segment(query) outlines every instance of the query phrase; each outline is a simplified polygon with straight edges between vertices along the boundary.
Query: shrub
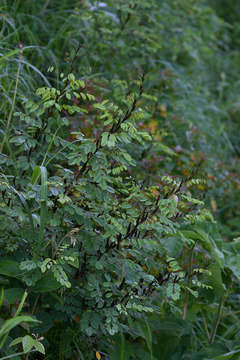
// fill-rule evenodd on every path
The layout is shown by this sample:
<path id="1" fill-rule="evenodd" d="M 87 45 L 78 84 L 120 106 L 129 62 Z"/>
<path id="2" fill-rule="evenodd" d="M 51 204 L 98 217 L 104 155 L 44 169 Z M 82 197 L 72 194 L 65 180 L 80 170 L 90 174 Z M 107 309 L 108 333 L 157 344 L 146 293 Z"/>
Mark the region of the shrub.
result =
<path id="1" fill-rule="evenodd" d="M 138 129 L 138 121 L 148 117 L 147 106 L 156 99 L 144 93 L 144 74 L 134 83 L 131 95 L 119 99 L 120 106 L 87 92 L 86 82 L 70 73 L 63 77 L 63 89 L 45 88 L 37 89 L 37 95 L 41 98 L 39 102 L 29 101 L 25 103 L 25 113 L 14 113 L 18 124 L 9 138 L 11 153 L 1 158 L 2 221 L 1 236 L 2 250 L 1 273 L 10 279 L 9 289 L 14 288 L 10 295 L 16 299 L 20 290 L 27 287 L 29 294 L 29 309 L 33 309 L 38 319 L 49 317 L 48 333 L 54 330 L 56 319 L 68 329 L 84 338 L 95 347 L 98 337 L 129 331 L 125 318 L 137 318 L 143 313 L 159 311 L 153 299 L 166 297 L 173 302 L 179 299 L 181 291 L 190 292 L 190 282 L 185 283 L 186 270 L 178 263 L 186 250 L 192 252 L 195 238 L 186 230 L 188 225 L 212 217 L 202 209 L 202 202 L 191 197 L 191 186 L 200 182 L 192 176 L 182 180 L 153 172 L 135 171 L 136 164 L 141 163 L 144 170 L 145 154 L 151 149 L 155 157 L 165 152 L 174 157 L 174 152 L 154 139 L 149 132 Z M 94 124 L 87 128 L 88 137 L 81 132 L 68 133 L 69 123 L 84 117 L 87 112 L 85 107 L 89 108 L 88 122 Z M 121 93 L 121 83 L 115 83 L 115 91 Z M 43 328 L 39 327 L 37 332 L 45 334 L 45 323 Z M 12 156 L 17 153 L 19 162 L 14 162 Z M 178 260 L 170 254 L 178 254 Z M 73 356 L 70 350 L 66 358 Z M 141 98 L 147 98 L 145 105 Z M 47 305 L 42 308 L 42 301 Z"/>
<path id="2" fill-rule="evenodd" d="M 37 43 L 47 47 L 37 47 L 38 57 L 28 51 L 27 45 L 11 52 L 7 39 L 17 33 L 24 11 L 33 12 L 32 3 L 17 4 L 11 14 L 16 20 L 13 29 L 9 20 L 3 29 L 5 56 L 0 61 L 1 70 L 12 77 L 14 86 L 10 87 L 3 76 L 1 84 L 6 100 L 1 111 L 8 124 L 2 121 L 0 184 L 1 188 L 0 271 L 2 287 L 2 320 L 14 322 L 15 309 L 27 289 L 28 297 L 22 310 L 43 322 L 31 328 L 37 339 L 29 336 L 30 328 L 23 325 L 12 329 L 2 344 L 2 355 L 17 356 L 8 345 L 14 337 L 12 344 L 27 353 L 35 348 L 42 351 L 41 336 L 49 359 L 56 358 L 157 359 L 161 349 L 162 359 L 212 359 L 225 353 L 224 357 L 238 356 L 238 344 L 234 339 L 237 297 L 229 294 L 233 284 L 232 273 L 238 278 L 238 240 L 224 243 L 212 215 L 204 206 L 202 199 L 205 195 L 214 215 L 218 215 L 223 195 L 228 207 L 235 201 L 236 175 L 226 176 L 226 159 L 234 152 L 226 136 L 227 130 L 236 147 L 234 113 L 230 111 L 233 120 L 229 128 L 220 126 L 227 115 L 225 104 L 238 103 L 227 85 L 225 71 L 225 57 L 229 39 L 224 43 L 226 25 L 202 1 L 199 5 L 192 1 L 158 3 L 154 1 L 109 1 L 101 8 L 92 7 L 86 2 L 75 2 L 68 8 L 67 1 L 55 8 L 55 2 L 47 3 L 39 12 L 39 22 L 35 21 L 21 33 L 25 43 L 30 42 L 34 34 Z M 35 67 L 31 77 L 29 69 L 35 59 L 49 68 L 45 75 Z M 238 225 L 233 225 L 233 230 L 224 224 L 224 236 L 237 236 Z M 39 73 L 45 83 L 32 95 Z M 233 220 L 228 211 L 222 211 L 220 220 Z M 224 188 L 220 186 L 223 178 L 228 180 Z M 72 35 L 68 42 L 63 35 L 67 33 Z M 229 304 L 233 310 L 227 319 L 228 309 Z M 25 356 L 35 358 L 35 352 Z M 65 61 L 70 61 L 69 72 Z M 4 10 L 11 11 L 5 3 Z"/>

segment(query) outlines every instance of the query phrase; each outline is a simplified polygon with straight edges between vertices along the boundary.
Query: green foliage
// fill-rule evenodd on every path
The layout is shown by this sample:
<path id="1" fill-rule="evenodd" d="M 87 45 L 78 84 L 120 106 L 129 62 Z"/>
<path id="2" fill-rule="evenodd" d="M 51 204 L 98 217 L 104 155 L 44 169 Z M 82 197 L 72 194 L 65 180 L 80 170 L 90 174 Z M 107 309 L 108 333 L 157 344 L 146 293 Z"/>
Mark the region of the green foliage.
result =
<path id="1" fill-rule="evenodd" d="M 1 357 L 21 356 L 13 352 L 12 346 L 17 346 L 26 359 L 34 358 L 34 351 L 47 354 L 47 358 L 72 359 L 158 359 L 161 352 L 161 359 L 238 359 L 239 347 L 236 338 L 237 325 L 237 294 L 239 290 L 238 248 L 239 226 L 238 184 L 236 166 L 239 162 L 238 139 L 238 83 L 236 76 L 239 63 L 235 46 L 237 41 L 230 29 L 222 2 L 217 15 L 212 1 L 212 8 L 204 1 L 108 0 L 103 3 L 88 1 L 68 1 L 37 3 L 16 1 L 12 7 L 5 0 L 1 6 L 3 26 L 1 32 L 0 86 L 2 90 L 0 148 L 0 237 L 1 333 L 8 324 L 15 324 L 5 334 Z M 15 314 L 15 309 L 27 288 L 29 301 L 19 304 L 26 315 Z M 28 327 L 21 325 L 21 316 L 33 323 L 33 338 Z"/>

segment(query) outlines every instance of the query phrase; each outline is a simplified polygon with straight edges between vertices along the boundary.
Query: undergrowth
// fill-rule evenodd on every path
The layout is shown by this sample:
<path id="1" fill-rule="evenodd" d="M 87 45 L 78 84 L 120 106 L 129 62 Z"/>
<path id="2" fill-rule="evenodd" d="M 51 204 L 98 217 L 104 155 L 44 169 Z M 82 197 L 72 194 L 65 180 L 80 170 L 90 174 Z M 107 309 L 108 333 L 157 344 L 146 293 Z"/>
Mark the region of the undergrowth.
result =
<path id="1" fill-rule="evenodd" d="M 239 196 L 238 95 L 239 83 L 236 79 L 239 64 L 236 34 L 227 22 L 233 3 L 216 11 L 213 2 L 186 0 L 180 2 L 107 0 L 103 3 L 84 1 L 9 2 L 4 0 L 1 5 L 0 85 L 2 96 L 0 107 L 1 121 L 0 144 L 0 262 L 1 308 L 0 349 L 1 359 L 110 359 L 114 360 L 141 359 L 161 360 L 200 359 L 238 359 L 240 350 L 238 341 L 239 243 Z"/>

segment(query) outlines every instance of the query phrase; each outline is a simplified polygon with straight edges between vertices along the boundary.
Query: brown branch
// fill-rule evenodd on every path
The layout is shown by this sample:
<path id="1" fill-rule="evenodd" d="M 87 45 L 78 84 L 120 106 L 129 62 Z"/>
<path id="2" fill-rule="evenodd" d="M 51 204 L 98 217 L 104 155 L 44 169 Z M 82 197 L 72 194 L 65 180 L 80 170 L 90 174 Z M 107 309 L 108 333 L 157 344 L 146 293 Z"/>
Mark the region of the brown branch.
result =
<path id="1" fill-rule="evenodd" d="M 138 96 L 134 98 L 133 102 L 130 109 L 127 110 L 123 118 L 119 118 L 117 122 L 118 123 L 114 123 L 108 133 L 109 135 L 112 134 L 117 133 L 123 123 L 130 118 L 132 114 L 136 109 L 137 102 L 140 98 L 142 96 L 143 90 L 143 85 L 145 77 L 145 73 L 143 73 L 141 77 L 141 79 Z M 75 177 L 75 181 L 77 181 L 79 177 L 80 176 L 87 172 L 88 172 L 87 167 L 90 161 L 97 152 L 102 148 L 101 142 L 103 131 L 98 137 L 96 140 L 96 147 L 95 151 L 88 154 L 87 159 L 82 166 L 78 173 Z"/>

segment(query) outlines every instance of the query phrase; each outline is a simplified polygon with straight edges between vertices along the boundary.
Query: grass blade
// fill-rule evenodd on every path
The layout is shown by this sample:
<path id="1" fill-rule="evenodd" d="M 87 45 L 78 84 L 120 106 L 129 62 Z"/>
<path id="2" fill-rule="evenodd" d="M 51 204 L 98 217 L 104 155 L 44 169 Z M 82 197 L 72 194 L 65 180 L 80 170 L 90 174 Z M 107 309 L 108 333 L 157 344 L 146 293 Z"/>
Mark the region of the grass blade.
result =
<path id="1" fill-rule="evenodd" d="M 39 169 L 40 169 L 41 177 L 41 199 L 40 218 L 40 223 L 39 242 L 39 251 L 40 249 L 43 238 L 43 236 L 45 225 L 47 221 L 47 171 L 46 167 L 42 166 L 40 166 Z"/>

